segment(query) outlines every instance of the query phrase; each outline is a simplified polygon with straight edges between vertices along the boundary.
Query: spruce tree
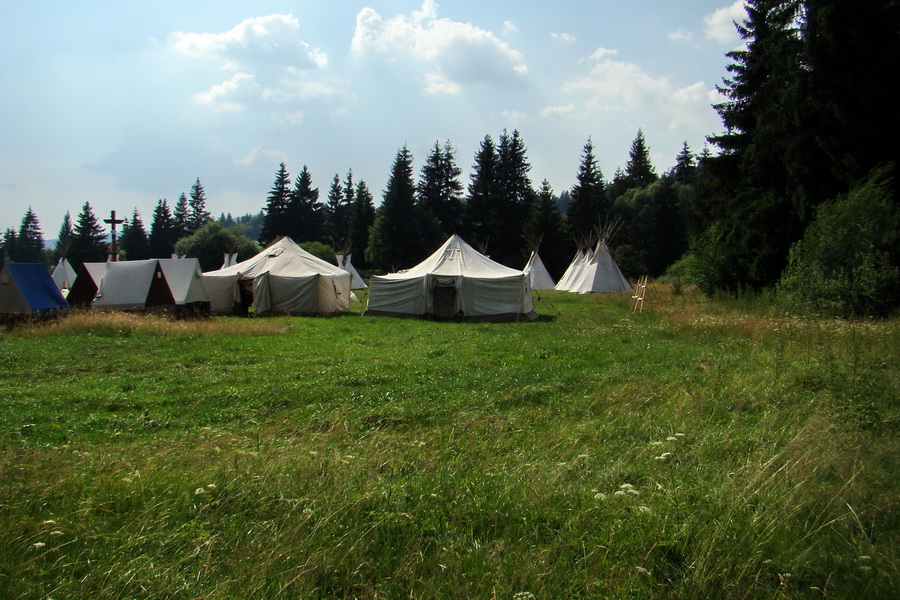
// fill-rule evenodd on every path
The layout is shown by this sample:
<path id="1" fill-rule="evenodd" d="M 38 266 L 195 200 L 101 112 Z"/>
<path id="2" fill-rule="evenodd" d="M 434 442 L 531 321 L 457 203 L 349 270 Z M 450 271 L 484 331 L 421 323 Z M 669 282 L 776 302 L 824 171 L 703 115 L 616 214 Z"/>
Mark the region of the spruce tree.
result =
<path id="1" fill-rule="evenodd" d="M 31 263 L 43 262 L 43 256 L 44 242 L 38 218 L 30 206 L 22 219 L 17 237 L 13 259 L 16 262 Z"/>
<path id="2" fill-rule="evenodd" d="M 463 203 L 462 198 L 463 186 L 459 178 L 462 172 L 455 162 L 455 151 L 448 140 L 443 147 L 436 141 L 420 172 L 420 176 L 417 188 L 417 202 L 420 207 L 432 215 L 438 221 L 441 238 L 446 238 L 455 233 L 459 232 L 462 222 Z"/>
<path id="3" fill-rule="evenodd" d="M 73 236 L 73 225 L 69 210 L 65 214 L 64 218 L 57 235 L 57 241 L 54 253 L 54 262 L 58 262 L 60 258 L 65 257 L 66 255 Z"/>
<path id="4" fill-rule="evenodd" d="M 487 247 L 491 241 L 493 223 L 492 218 L 494 206 L 498 201 L 500 190 L 498 182 L 498 157 L 494 143 L 490 135 L 486 135 L 482 141 L 476 154 L 471 174 L 465 210 L 466 228 L 466 236 L 470 243 L 482 247 Z"/>
<path id="5" fill-rule="evenodd" d="M 417 226 L 415 199 L 415 185 L 413 179 L 413 157 L 405 145 L 396 155 L 383 197 L 382 203 L 377 211 L 365 257 L 375 268 L 385 271 L 392 271 L 413 266 L 423 257 Z"/>
<path id="6" fill-rule="evenodd" d="M 93 213 L 89 202 L 85 202 L 81 211 L 77 217 L 73 232 L 72 242 L 67 256 L 69 261 L 76 270 L 85 262 L 106 262 L 108 249 L 106 240 L 107 235 L 99 220 Z"/>
<path id="7" fill-rule="evenodd" d="M 364 181 L 360 181 L 357 185 L 354 197 L 354 202 L 351 208 L 349 238 L 348 242 L 350 252 L 357 268 L 369 268 L 369 262 L 365 256 L 365 251 L 369 243 L 369 236 L 370 230 L 375 220 L 375 210 L 373 197 Z"/>
<path id="8" fill-rule="evenodd" d="M 550 273 L 556 280 L 560 277 L 568 261 L 569 245 L 565 238 L 563 220 L 558 210 L 558 202 L 555 197 L 550 183 L 545 178 L 537 192 L 527 221 L 524 228 L 524 238 L 530 244 L 538 244 L 542 260 Z"/>
<path id="9" fill-rule="evenodd" d="M 277 171 L 273 186 L 268 195 L 263 227 L 258 240 L 264 245 L 268 245 L 285 235 L 289 235 L 290 224 L 288 216 L 288 210 L 290 195 L 290 177 L 287 171 L 285 162 L 281 162 Z"/>
<path id="10" fill-rule="evenodd" d="M 306 165 L 304 165 L 294 184 L 289 196 L 288 213 L 288 220 L 290 224 L 290 236 L 299 243 L 304 242 L 320 241 L 324 239 L 324 226 L 322 208 L 319 198 L 319 188 L 313 188 L 311 175 Z"/>
<path id="11" fill-rule="evenodd" d="M 141 260 L 150 258 L 150 246 L 149 239 L 139 212 L 136 207 L 130 219 L 126 219 L 123 224 L 122 233 L 118 242 L 118 247 L 124 254 L 126 260 Z"/>
<path id="12" fill-rule="evenodd" d="M 174 246 L 178 239 L 174 218 L 165 199 L 159 199 L 154 209 L 149 236 L 150 258 L 169 258 L 173 252 Z"/>
<path id="13" fill-rule="evenodd" d="M 17 235 L 14 228 L 6 228 L 2 242 L 0 245 L 0 267 L 6 262 L 11 261 L 16 250 L 16 242 Z"/>
<path id="14" fill-rule="evenodd" d="M 190 220 L 190 208 L 186 194 L 182 193 L 175 205 L 172 211 L 172 235 L 175 241 L 190 234 L 189 222 Z"/>
<path id="15" fill-rule="evenodd" d="M 528 217 L 534 193 L 528 174 L 532 166 L 527 162 L 527 150 L 517 129 L 510 135 L 504 130 L 500 138 L 497 149 L 497 179 L 499 193 L 492 211 L 492 226 L 494 238 L 491 248 L 491 259 L 511 267 L 519 265 L 526 254 L 526 249 L 523 234 L 523 228 Z"/>
<path id="16" fill-rule="evenodd" d="M 654 168 L 650 160 L 649 151 L 641 128 L 639 129 L 630 149 L 629 159 L 626 165 L 625 172 L 629 187 L 643 188 L 655 182 L 658 178 Z"/>
<path id="17" fill-rule="evenodd" d="M 198 176 L 191 190 L 187 223 L 187 229 L 188 233 L 193 233 L 200 229 L 203 225 L 212 220 L 211 214 L 206 210 L 206 196 L 205 191 Z"/>
<path id="18" fill-rule="evenodd" d="M 607 202 L 605 195 L 605 189 L 602 173 L 595 158 L 591 139 L 589 138 L 584 147 L 575 186 L 571 189 L 571 200 L 568 207 L 567 218 L 570 233 L 579 245 L 593 236 L 596 230 L 606 218 L 611 207 Z"/>
<path id="19" fill-rule="evenodd" d="M 325 231 L 326 242 L 333 247 L 339 247 L 343 213 L 342 208 L 344 200 L 344 189 L 341 183 L 340 176 L 336 173 L 333 178 L 327 197 L 324 209 Z"/>
<path id="20" fill-rule="evenodd" d="M 673 168 L 671 175 L 678 182 L 684 184 L 688 184 L 695 180 L 698 171 L 697 162 L 686 140 L 683 144 L 682 149 L 676 158 L 676 164 Z"/>

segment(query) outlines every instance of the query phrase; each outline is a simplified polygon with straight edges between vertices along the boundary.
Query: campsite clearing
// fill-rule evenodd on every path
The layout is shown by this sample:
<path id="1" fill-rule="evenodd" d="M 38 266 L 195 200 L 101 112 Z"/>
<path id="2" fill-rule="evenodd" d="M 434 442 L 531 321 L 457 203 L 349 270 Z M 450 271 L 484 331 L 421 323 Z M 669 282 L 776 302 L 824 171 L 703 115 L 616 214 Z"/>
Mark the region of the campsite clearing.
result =
<path id="1" fill-rule="evenodd" d="M 663 300 L 633 315 L 629 295 L 544 293 L 535 311 L 553 318 L 511 323 L 461 323 L 370 317 L 353 314 L 330 317 L 176 321 L 118 313 L 77 313 L 51 324 L 0 332 L 0 511 L 0 598 L 351 598 L 356 597 L 531 598 L 610 597 L 654 598 L 893 597 L 900 575 L 898 396 L 898 322 L 841 322 L 791 317 L 692 296 L 673 297 L 663 290 Z"/>

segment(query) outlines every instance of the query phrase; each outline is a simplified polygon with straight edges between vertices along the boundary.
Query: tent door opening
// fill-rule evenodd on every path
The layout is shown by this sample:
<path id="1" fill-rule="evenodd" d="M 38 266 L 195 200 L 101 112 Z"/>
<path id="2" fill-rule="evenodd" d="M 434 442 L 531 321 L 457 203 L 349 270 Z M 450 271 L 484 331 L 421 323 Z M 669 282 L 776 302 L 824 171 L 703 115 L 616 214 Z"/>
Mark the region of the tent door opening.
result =
<path id="1" fill-rule="evenodd" d="M 447 284 L 436 283 L 433 288 L 433 315 L 437 318 L 453 318 L 456 313 L 456 302 L 457 290 L 454 282 Z"/>

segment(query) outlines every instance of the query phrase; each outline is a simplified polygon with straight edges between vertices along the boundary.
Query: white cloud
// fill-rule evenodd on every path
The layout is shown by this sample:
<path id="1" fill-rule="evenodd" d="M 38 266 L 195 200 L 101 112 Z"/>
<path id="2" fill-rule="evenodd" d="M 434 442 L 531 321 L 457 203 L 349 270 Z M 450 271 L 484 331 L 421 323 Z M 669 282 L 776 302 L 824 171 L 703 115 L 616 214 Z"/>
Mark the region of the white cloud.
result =
<path id="1" fill-rule="evenodd" d="M 503 24 L 503 34 L 508 35 L 513 34 L 518 32 L 518 28 L 516 24 L 511 21 L 506 20 Z"/>
<path id="2" fill-rule="evenodd" d="M 193 98 L 195 103 L 210 108 L 215 111 L 232 112 L 237 112 L 243 109 L 244 102 L 259 96 L 260 87 L 253 76 L 246 73 L 240 72 L 221 84 L 217 84 L 207 91 L 195 94 Z"/>
<path id="3" fill-rule="evenodd" d="M 254 147 L 247 156 L 233 159 L 234 164 L 246 167 L 251 166 L 262 160 L 268 163 L 278 164 L 287 160 L 286 153 L 279 151 L 266 149 L 259 147 Z"/>
<path id="4" fill-rule="evenodd" d="M 518 125 L 531 120 L 527 113 L 517 110 L 509 109 L 501 112 L 501 116 L 511 125 Z"/>
<path id="5" fill-rule="evenodd" d="M 671 42 L 676 43 L 690 43 L 693 38 L 692 34 L 679 29 L 673 32 L 668 33 L 667 37 Z"/>
<path id="6" fill-rule="evenodd" d="M 564 32 L 560 33 L 556 32 L 551 32 L 550 37 L 555 41 L 563 43 L 577 43 L 577 37 L 571 34 Z"/>
<path id="7" fill-rule="evenodd" d="M 602 47 L 598 47 L 589 57 L 589 59 L 594 60 L 600 60 L 608 56 L 614 56 L 618 54 L 618 50 L 612 49 L 607 49 Z"/>
<path id="8" fill-rule="evenodd" d="M 738 43 L 740 39 L 736 31 L 734 24 L 736 22 L 740 23 L 746 16 L 744 0 L 738 0 L 729 6 L 719 9 L 704 17 L 705 33 L 706 39 L 725 44 Z"/>
<path id="9" fill-rule="evenodd" d="M 469 24 L 436 17 L 437 4 L 432 0 L 424 0 L 421 11 L 413 11 L 411 18 L 401 15 L 385 20 L 374 9 L 365 8 L 358 13 L 351 49 L 356 56 L 362 57 L 372 52 L 386 55 L 390 57 L 411 59 L 423 72 L 422 79 L 425 92 L 458 94 L 465 89 L 478 85 L 503 88 L 520 87 L 525 83 L 528 71 L 523 55 L 498 39 L 493 33 Z"/>
<path id="10" fill-rule="evenodd" d="M 571 104 L 544 107 L 541 112 L 541 116 L 547 118 L 567 118 L 576 113 L 577 107 L 575 103 L 569 103 Z"/>
<path id="11" fill-rule="evenodd" d="M 226 33 L 196 33 L 174 32 L 169 37 L 169 45 L 183 55 L 193 58 L 213 60 L 220 60 L 222 69 L 232 70 L 256 68 L 261 66 L 278 67 L 290 67 L 303 70 L 322 69 L 328 65 L 327 54 L 317 49 L 313 49 L 298 36 L 300 25 L 298 20 L 291 15 L 274 14 L 245 20 Z"/>

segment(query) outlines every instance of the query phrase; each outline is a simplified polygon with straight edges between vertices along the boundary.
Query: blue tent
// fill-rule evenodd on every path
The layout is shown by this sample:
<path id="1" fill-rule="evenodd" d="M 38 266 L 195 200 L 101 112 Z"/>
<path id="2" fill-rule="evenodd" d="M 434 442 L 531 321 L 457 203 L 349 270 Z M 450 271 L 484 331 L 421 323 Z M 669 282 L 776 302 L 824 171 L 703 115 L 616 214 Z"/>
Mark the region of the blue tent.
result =
<path id="1" fill-rule="evenodd" d="M 51 277 L 45 265 L 36 263 L 6 263 L 0 270 L 0 314 L 5 315 L 40 316 L 63 312 L 68 309 L 67 303 Z"/>

